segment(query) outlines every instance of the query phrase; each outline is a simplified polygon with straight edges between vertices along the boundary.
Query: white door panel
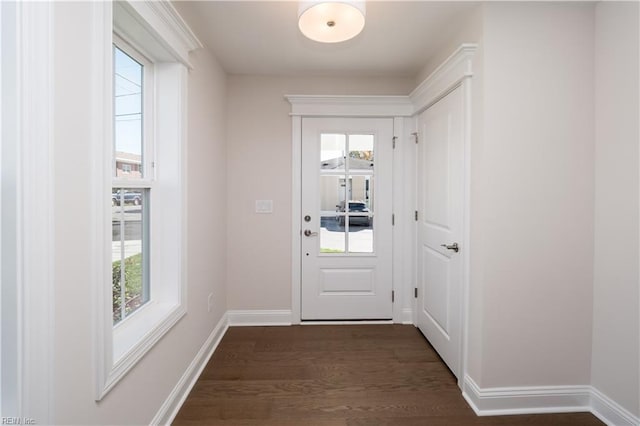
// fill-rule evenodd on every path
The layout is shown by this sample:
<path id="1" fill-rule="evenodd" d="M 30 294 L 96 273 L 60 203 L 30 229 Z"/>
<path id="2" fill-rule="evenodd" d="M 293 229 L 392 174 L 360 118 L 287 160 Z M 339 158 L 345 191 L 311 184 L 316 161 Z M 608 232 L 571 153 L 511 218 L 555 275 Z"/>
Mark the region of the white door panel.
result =
<path id="1" fill-rule="evenodd" d="M 457 242 L 460 251 L 465 248 L 460 246 L 462 240 L 464 191 L 464 142 L 463 131 L 464 109 L 462 89 L 457 88 L 420 115 L 418 122 L 420 138 L 418 149 L 418 206 L 419 210 L 418 233 L 418 326 L 455 375 L 459 375 L 461 359 L 461 325 L 462 293 L 461 289 L 462 253 L 443 247 Z"/>
<path id="2" fill-rule="evenodd" d="M 391 225 L 392 151 L 393 119 L 345 118 L 302 118 L 302 263 L 301 320 L 333 320 L 392 319 L 392 230 Z"/>
<path id="3" fill-rule="evenodd" d="M 449 307 L 449 286 L 425 285 L 424 290 L 423 303 L 422 310 L 430 316 L 432 321 L 440 327 L 442 334 L 448 337 L 449 323 L 448 317 Z M 440 253 L 424 246 L 422 260 L 423 270 L 422 283 L 449 283 L 449 259 L 444 256 Z"/>
<path id="4" fill-rule="evenodd" d="M 320 281 L 319 285 L 320 295 L 348 295 L 371 295 L 375 294 L 375 268 L 363 268 L 359 269 L 349 268 L 325 268 L 320 270 Z"/>

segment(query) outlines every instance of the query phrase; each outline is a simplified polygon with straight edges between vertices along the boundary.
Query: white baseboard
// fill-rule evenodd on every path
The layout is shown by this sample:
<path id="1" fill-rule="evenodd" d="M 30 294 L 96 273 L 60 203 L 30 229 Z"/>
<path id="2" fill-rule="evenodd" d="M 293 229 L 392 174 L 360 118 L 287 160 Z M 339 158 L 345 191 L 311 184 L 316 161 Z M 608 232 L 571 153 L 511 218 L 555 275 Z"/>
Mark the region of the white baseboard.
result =
<path id="1" fill-rule="evenodd" d="M 292 324 L 292 314 L 291 310 L 229 310 L 227 313 L 228 322 L 230 326 L 287 326 Z"/>
<path id="2" fill-rule="evenodd" d="M 228 327 L 228 321 L 226 312 L 219 321 L 180 379 L 151 421 L 150 425 L 170 425 L 173 421 L 188 395 L 195 384 L 224 335 Z"/>
<path id="3" fill-rule="evenodd" d="M 520 387 L 498 388 L 491 388 L 481 389 L 470 376 L 465 376 L 463 387 L 463 396 L 478 416 L 548 413 L 590 412 L 606 424 L 610 426 L 640 426 L 640 419 L 625 409 L 595 388 L 589 385 L 579 386 Z"/>
<path id="4" fill-rule="evenodd" d="M 413 310 L 410 308 L 403 308 L 402 313 L 401 323 L 404 324 L 409 324 L 414 325 L 413 314 Z"/>
<path id="5" fill-rule="evenodd" d="M 465 376 L 463 387 L 463 396 L 478 416 L 547 413 L 590 412 L 591 387 L 587 385 L 581 386 L 518 387 L 480 389 L 470 376 Z"/>
<path id="6" fill-rule="evenodd" d="M 613 426 L 636 426 L 640 425 L 640 417 L 635 416 L 605 395 L 596 388 L 592 388 L 591 401 L 591 412 L 602 421 L 608 425 Z"/>

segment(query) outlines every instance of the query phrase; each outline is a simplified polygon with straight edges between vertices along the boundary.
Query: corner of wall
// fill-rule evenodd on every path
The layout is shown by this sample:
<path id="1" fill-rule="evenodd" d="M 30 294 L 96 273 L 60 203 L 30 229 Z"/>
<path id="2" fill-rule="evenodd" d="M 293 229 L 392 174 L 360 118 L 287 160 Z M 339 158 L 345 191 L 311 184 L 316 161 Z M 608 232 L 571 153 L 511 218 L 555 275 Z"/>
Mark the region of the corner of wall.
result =
<path id="1" fill-rule="evenodd" d="M 613 418 L 612 424 L 625 424 L 630 421 L 640 424 L 640 328 L 640 289 L 638 285 L 640 278 L 640 228 L 638 219 L 640 212 L 639 140 L 640 136 L 640 83 L 638 79 L 640 55 L 640 5 L 636 2 L 598 2 L 595 7 L 595 167 L 595 197 L 593 313 L 591 382 L 595 390 L 594 407 L 600 417 Z"/>

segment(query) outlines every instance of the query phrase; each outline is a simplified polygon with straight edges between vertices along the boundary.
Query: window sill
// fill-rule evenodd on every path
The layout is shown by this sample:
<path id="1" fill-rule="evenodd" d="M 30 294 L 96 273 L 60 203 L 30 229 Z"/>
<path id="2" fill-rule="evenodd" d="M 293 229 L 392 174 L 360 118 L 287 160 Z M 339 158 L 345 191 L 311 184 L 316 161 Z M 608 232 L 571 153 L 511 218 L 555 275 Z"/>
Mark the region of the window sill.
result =
<path id="1" fill-rule="evenodd" d="M 113 366 L 109 373 L 100 399 L 121 379 L 125 376 L 128 372 L 187 312 L 183 304 L 150 302 L 113 329 Z"/>

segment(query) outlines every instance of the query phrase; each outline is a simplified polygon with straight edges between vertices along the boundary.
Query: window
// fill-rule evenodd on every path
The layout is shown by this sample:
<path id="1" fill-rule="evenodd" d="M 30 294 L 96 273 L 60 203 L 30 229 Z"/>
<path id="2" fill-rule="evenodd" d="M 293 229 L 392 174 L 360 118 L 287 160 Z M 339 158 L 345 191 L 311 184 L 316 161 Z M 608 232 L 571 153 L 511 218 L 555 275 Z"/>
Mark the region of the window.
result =
<path id="1" fill-rule="evenodd" d="M 320 199 L 321 213 L 320 252 L 329 255 L 374 253 L 374 184 L 375 180 L 374 155 L 374 136 L 363 134 L 323 134 L 320 139 Z"/>
<path id="2" fill-rule="evenodd" d="M 113 322 L 116 326 L 150 301 L 150 290 L 149 209 L 151 204 L 153 176 L 151 167 L 142 167 L 140 173 L 131 174 L 132 164 L 122 162 L 128 160 L 142 164 L 149 161 L 153 152 L 153 141 L 151 108 L 144 108 L 152 103 L 153 64 L 116 36 L 113 48 L 113 163 L 111 200 L 112 208 L 112 296 Z"/>
<path id="3" fill-rule="evenodd" d="M 96 32 L 94 40 L 94 78 L 96 82 L 93 109 L 95 116 L 95 138 L 104 144 L 92 144 L 94 163 L 94 221 L 97 229 L 93 247 L 95 254 L 95 316 L 96 400 L 101 400 L 186 313 L 186 277 L 183 271 L 185 260 L 185 191 L 186 95 L 189 51 L 201 46 L 169 2 L 160 7 L 153 1 L 95 2 L 92 26 Z"/>

